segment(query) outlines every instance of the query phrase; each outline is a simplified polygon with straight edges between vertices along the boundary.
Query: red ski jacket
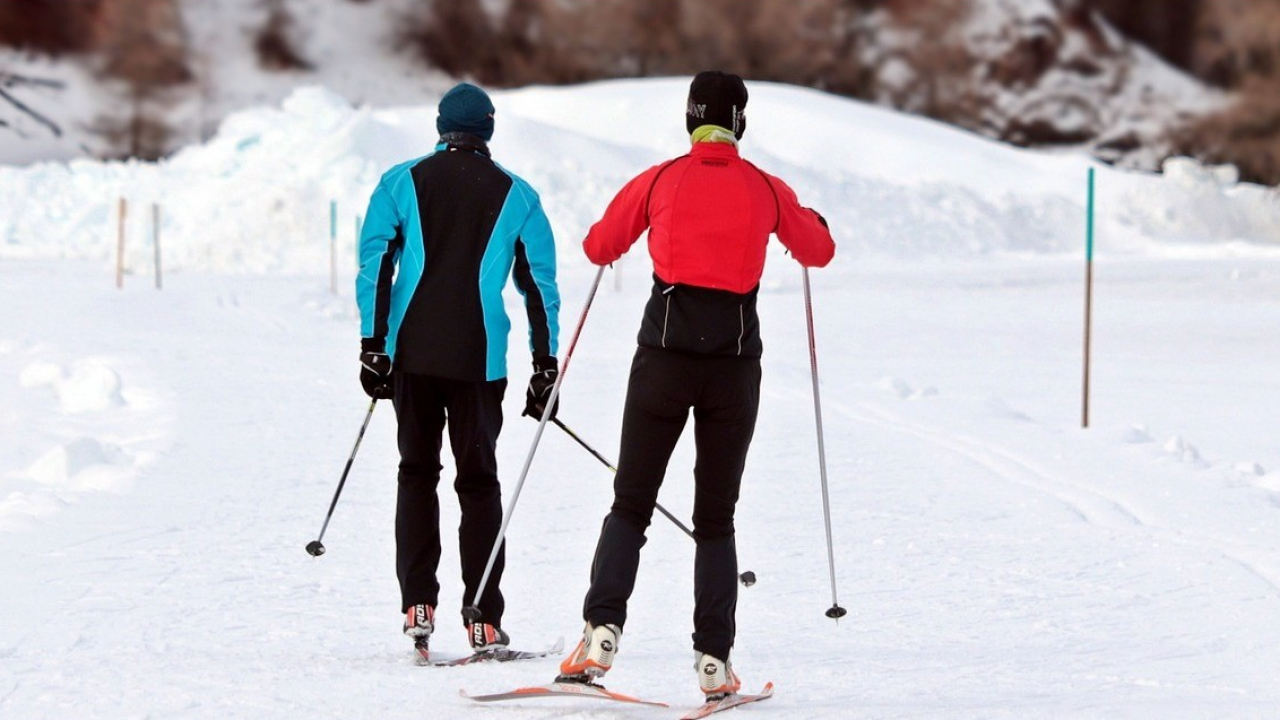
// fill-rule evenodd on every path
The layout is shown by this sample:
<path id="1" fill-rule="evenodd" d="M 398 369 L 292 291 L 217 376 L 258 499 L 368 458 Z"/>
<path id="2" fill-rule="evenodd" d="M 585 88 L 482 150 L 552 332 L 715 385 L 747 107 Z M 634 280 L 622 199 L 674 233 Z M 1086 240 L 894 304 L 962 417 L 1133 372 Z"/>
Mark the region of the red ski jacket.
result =
<path id="1" fill-rule="evenodd" d="M 823 267 L 833 258 L 835 246 L 825 220 L 816 212 L 800 205 L 795 193 L 787 184 L 739 157 L 736 145 L 701 141 L 686 155 L 651 168 L 626 184 L 609 205 L 603 217 L 591 228 L 584 242 L 585 255 L 598 266 L 614 262 L 630 248 L 645 229 L 649 228 L 649 251 L 654 263 L 655 285 L 639 338 L 639 344 L 704 354 L 761 355 L 755 301 L 766 255 L 768 236 L 773 232 L 803 267 Z"/>

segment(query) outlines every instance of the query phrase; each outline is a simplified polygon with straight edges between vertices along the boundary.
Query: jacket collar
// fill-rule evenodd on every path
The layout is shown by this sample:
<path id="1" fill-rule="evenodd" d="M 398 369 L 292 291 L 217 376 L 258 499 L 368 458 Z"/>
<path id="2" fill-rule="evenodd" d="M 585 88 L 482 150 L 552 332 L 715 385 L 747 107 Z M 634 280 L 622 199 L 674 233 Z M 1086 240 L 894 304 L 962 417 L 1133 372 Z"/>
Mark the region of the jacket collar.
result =
<path id="1" fill-rule="evenodd" d="M 699 142 L 721 142 L 737 145 L 738 139 L 729 129 L 713 124 L 705 124 L 695 128 L 691 134 L 691 140 L 696 143 Z"/>
<path id="2" fill-rule="evenodd" d="M 720 142 L 697 142 L 692 145 L 691 155 L 696 156 L 727 157 L 739 157 L 739 151 L 737 146 L 732 144 Z"/>
<path id="3" fill-rule="evenodd" d="M 491 153 L 485 141 L 474 135 L 462 132 L 449 132 L 441 136 L 436 147 L 437 151 L 457 149 L 472 151 L 490 157 Z"/>

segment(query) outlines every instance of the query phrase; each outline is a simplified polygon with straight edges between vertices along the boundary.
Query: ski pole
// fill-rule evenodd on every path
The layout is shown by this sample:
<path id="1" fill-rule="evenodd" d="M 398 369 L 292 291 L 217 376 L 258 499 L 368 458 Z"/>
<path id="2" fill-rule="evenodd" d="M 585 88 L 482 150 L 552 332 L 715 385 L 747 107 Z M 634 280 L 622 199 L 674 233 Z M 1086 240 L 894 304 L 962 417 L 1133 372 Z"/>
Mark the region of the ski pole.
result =
<path id="1" fill-rule="evenodd" d="M 573 439 L 615 474 L 617 473 L 617 468 L 557 418 L 550 420 L 559 427 Z M 655 503 L 656 509 L 666 517 L 688 536 L 696 542 L 696 538 L 691 530 L 659 503 Z M 739 575 L 739 579 L 745 587 L 750 587 L 756 583 L 756 574 L 748 569 Z"/>
<path id="2" fill-rule="evenodd" d="M 823 425 L 821 415 L 816 347 L 811 294 L 808 268 L 803 268 L 803 283 L 808 333 L 818 450 L 824 517 L 833 605 L 825 613 L 827 617 L 837 620 L 847 614 L 846 609 L 838 605 L 828 486 L 825 455 Z"/>
<path id="3" fill-rule="evenodd" d="M 326 549 L 321 540 L 326 530 L 344 486 L 355 457 L 370 421 L 377 402 L 376 398 L 371 401 L 350 456 L 347 461 L 329 508 L 323 526 L 317 539 L 307 544 L 305 549 L 310 555 L 317 557 L 325 553 Z"/>
<path id="4" fill-rule="evenodd" d="M 617 468 L 557 418 L 550 420 L 559 427 L 573 439 L 615 474 L 617 473 Z M 656 504 L 656 509 L 664 515 L 689 537 L 696 540 L 691 530 L 660 504 Z"/>
<path id="5" fill-rule="evenodd" d="M 606 266 L 600 266 L 592 285 L 561 367 L 546 403 L 533 440 L 511 499 L 504 511 L 502 522 L 471 605 L 465 606 L 462 613 L 466 620 L 473 623 L 479 621 L 482 614 L 477 605 L 482 597 L 498 554 L 501 548 L 518 499 L 546 425 L 555 407 L 562 384 L 569 368 L 572 356 L 602 278 Z"/>

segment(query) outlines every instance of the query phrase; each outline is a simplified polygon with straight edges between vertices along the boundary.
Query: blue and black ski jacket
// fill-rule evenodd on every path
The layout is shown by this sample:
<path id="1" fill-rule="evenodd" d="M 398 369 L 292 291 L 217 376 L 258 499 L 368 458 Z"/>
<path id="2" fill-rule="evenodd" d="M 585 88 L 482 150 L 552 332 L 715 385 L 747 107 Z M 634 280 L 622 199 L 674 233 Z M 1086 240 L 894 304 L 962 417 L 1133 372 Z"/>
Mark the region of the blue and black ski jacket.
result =
<path id="1" fill-rule="evenodd" d="M 384 174 L 372 195 L 358 246 L 360 271 L 356 281 L 356 294 L 361 316 L 362 347 L 366 350 L 385 350 L 397 371 L 468 381 L 489 381 L 507 377 L 506 352 L 510 322 L 501 296 L 509 275 L 524 298 L 529 322 L 529 343 L 535 361 L 557 353 L 559 300 L 553 234 L 536 192 L 522 179 L 493 162 L 483 140 L 463 133 L 448 133 L 430 155 L 400 164 Z"/>

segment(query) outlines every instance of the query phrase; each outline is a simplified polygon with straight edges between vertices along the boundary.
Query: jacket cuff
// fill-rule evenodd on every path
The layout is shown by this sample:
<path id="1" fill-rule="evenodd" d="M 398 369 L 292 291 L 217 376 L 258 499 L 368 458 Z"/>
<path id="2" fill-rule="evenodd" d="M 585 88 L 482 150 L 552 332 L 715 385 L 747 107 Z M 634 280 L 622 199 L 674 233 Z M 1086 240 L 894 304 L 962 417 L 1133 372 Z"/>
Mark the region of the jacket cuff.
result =
<path id="1" fill-rule="evenodd" d="M 554 356 L 547 356 L 535 357 L 533 360 L 533 366 L 535 373 L 542 373 L 548 370 L 556 370 L 558 373 L 558 359 Z"/>
<path id="2" fill-rule="evenodd" d="M 361 338 L 361 348 L 362 352 L 372 352 L 385 353 L 385 338 Z"/>

